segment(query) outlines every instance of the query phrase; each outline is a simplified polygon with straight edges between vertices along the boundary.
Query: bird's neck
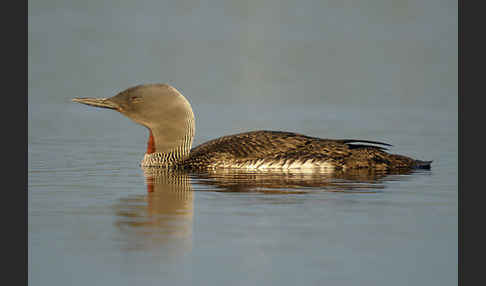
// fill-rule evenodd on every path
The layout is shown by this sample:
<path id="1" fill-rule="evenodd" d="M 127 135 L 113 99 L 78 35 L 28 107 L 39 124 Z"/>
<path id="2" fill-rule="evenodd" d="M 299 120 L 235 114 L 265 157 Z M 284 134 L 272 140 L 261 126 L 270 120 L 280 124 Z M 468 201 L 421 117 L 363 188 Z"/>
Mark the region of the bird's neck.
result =
<path id="1" fill-rule="evenodd" d="M 193 140 L 195 127 L 194 124 L 194 120 L 190 119 L 185 122 L 184 126 L 179 126 L 179 128 L 149 128 L 149 136 L 147 145 L 147 149 L 141 164 L 142 167 L 173 167 L 182 163 L 189 155 Z"/>

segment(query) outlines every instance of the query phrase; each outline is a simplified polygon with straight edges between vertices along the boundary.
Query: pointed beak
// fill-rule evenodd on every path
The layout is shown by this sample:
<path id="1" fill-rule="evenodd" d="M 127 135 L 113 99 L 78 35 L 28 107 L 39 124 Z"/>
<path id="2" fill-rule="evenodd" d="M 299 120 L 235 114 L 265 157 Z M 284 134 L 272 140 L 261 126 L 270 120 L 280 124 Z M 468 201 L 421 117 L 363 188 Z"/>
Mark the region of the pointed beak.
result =
<path id="1" fill-rule="evenodd" d="M 92 106 L 104 108 L 119 110 L 119 105 L 114 102 L 108 98 L 73 98 L 72 101 Z"/>

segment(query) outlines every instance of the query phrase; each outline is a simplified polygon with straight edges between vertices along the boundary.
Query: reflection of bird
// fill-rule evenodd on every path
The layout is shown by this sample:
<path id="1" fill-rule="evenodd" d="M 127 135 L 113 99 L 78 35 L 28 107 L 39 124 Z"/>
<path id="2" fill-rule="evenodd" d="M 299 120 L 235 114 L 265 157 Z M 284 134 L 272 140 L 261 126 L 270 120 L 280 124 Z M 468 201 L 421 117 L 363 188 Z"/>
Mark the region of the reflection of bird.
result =
<path id="1" fill-rule="evenodd" d="M 141 249 L 158 248 L 163 245 L 170 246 L 170 249 L 176 252 L 180 250 L 184 252 L 190 250 L 192 246 L 193 202 L 193 192 L 188 176 L 178 172 L 166 172 L 157 174 L 145 174 L 148 194 L 121 199 L 114 207 L 116 211 L 116 225 L 124 235 L 123 241 L 125 248 L 132 249 Z"/>
<path id="2" fill-rule="evenodd" d="M 150 84 L 132 87 L 110 98 L 75 98 L 73 101 L 89 105 L 117 110 L 124 115 L 149 129 L 149 139 L 146 153 L 141 163 L 142 167 L 165 167 L 181 169 L 207 169 L 230 168 L 253 169 L 292 169 L 296 168 L 330 170 L 338 170 L 369 168 L 380 170 L 423 168 L 430 168 L 431 161 L 420 161 L 405 156 L 386 153 L 384 146 L 392 146 L 388 144 L 374 141 L 346 139 L 340 140 L 322 139 L 289 132 L 269 131 L 256 131 L 221 137 L 210 141 L 191 149 L 195 128 L 193 111 L 188 101 L 173 87 L 163 84 Z"/>
<path id="3" fill-rule="evenodd" d="M 386 188 L 383 183 L 391 179 L 405 179 L 407 175 L 412 174 L 413 170 L 396 170 L 392 172 L 385 171 L 381 171 L 369 169 L 355 169 L 344 171 L 337 170 L 331 173 L 315 172 L 308 172 L 296 170 L 290 170 L 286 171 L 271 169 L 263 171 L 255 170 L 227 169 L 217 169 L 194 172 L 190 175 L 194 183 L 200 185 L 213 187 L 215 191 L 222 192 L 262 192 L 272 194 L 306 193 L 321 190 L 335 192 L 374 192 Z M 395 177 L 389 177 L 389 175 L 399 175 Z"/>

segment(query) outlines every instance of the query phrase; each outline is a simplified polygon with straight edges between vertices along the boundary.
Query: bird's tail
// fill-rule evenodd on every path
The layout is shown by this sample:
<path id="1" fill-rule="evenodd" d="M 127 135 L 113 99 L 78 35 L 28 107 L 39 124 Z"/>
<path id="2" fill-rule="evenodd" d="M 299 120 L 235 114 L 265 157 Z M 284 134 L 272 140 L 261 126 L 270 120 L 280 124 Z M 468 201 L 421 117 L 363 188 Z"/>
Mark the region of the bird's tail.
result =
<path id="1" fill-rule="evenodd" d="M 413 167 L 413 168 L 418 169 L 431 169 L 431 163 L 434 161 L 427 161 L 415 160 Z"/>

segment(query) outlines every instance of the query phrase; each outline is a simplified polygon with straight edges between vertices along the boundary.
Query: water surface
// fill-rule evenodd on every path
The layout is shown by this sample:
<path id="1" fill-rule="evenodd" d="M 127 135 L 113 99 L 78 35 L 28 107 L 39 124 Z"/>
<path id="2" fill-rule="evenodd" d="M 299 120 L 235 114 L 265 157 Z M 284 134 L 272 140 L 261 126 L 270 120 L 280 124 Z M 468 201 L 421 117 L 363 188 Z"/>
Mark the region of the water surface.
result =
<path id="1" fill-rule="evenodd" d="M 363 172 L 344 174 L 248 172 L 229 172 L 148 176 L 137 165 L 143 155 L 148 132 L 114 112 L 65 103 L 62 122 L 47 115 L 43 119 L 62 130 L 62 136 L 44 126 L 42 120 L 33 123 L 29 147 L 29 270 L 31 283 L 36 285 L 133 284 L 204 285 L 247 284 L 321 284 L 329 281 L 338 285 L 416 284 L 451 285 L 457 278 L 457 160 L 454 120 L 438 111 L 426 130 L 406 128 L 400 124 L 384 129 L 370 128 L 372 132 L 387 134 L 400 153 L 434 160 L 432 169 L 399 174 L 386 174 Z M 295 106 L 279 106 L 281 117 L 275 114 L 271 120 L 254 118 L 261 125 L 292 122 L 289 127 L 301 125 L 306 133 L 321 137 L 342 131 L 340 126 L 348 124 L 347 119 L 325 120 L 326 113 L 311 113 L 324 106 L 307 107 L 311 112 L 300 119 L 286 119 Z M 216 136 L 217 130 L 200 130 L 196 144 Z M 246 111 L 234 109 L 232 119 L 245 118 Z M 58 110 L 57 104 L 43 106 L 42 112 Z M 413 118 L 415 110 L 400 112 L 404 118 Z M 354 129 L 360 138 L 374 139 L 374 136 L 361 137 L 367 132 Z M 373 114 L 379 110 L 361 110 L 362 114 Z M 209 113 L 211 108 L 202 106 L 201 113 Z M 225 125 L 216 119 L 215 125 Z"/>

